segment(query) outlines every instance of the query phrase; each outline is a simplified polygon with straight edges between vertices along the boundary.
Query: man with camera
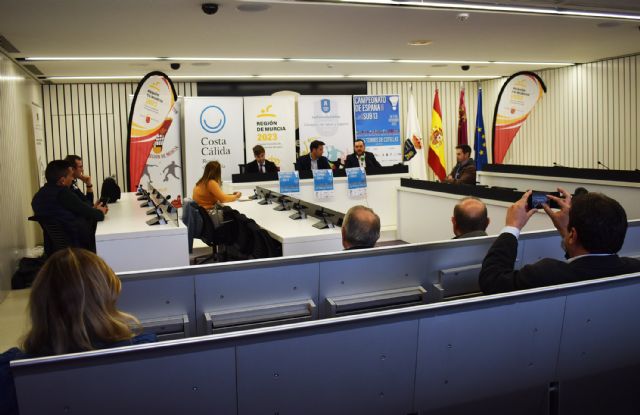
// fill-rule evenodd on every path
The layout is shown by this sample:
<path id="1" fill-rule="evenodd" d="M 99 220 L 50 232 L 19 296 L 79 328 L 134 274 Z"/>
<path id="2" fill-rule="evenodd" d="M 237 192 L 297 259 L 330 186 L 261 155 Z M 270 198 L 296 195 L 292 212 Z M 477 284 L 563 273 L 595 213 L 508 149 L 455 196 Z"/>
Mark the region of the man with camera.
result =
<path id="1" fill-rule="evenodd" d="M 532 191 L 527 192 L 507 210 L 506 225 L 485 256 L 479 278 L 480 287 L 485 294 L 490 294 L 579 281 L 638 272 L 640 271 L 640 260 L 618 256 L 617 252 L 622 248 L 628 224 L 626 214 L 622 206 L 616 201 L 600 193 L 589 193 L 572 198 L 566 190 L 558 188 L 561 196 L 547 195 L 547 203 L 539 204 L 534 202 L 533 207 L 528 204 Z M 514 270 L 520 231 L 536 212 L 538 207 L 542 207 L 562 237 L 561 245 L 565 252 L 566 261 L 546 258 L 535 263 L 523 266 L 520 270 Z M 559 209 L 554 211 L 549 207 L 550 201 L 556 202 Z"/>

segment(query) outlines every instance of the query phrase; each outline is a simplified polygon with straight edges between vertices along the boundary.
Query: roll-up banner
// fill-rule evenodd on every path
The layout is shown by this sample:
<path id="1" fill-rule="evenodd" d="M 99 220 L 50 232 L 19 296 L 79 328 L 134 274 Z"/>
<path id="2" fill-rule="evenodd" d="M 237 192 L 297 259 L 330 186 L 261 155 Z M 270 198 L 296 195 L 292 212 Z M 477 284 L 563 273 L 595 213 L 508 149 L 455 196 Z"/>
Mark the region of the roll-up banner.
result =
<path id="1" fill-rule="evenodd" d="M 157 140 L 163 140 L 173 121 L 172 109 L 177 98 L 174 86 L 168 76 L 161 72 L 155 71 L 146 75 L 138 84 L 132 103 L 128 121 L 128 151 L 127 164 L 129 175 L 129 192 L 137 187 L 140 181 L 151 150 Z"/>
<path id="2" fill-rule="evenodd" d="M 272 161 L 283 171 L 291 171 L 296 158 L 295 141 L 295 96 L 264 96 L 262 97 L 244 97 L 244 104 L 245 142 L 246 148 L 246 161 L 251 162 L 255 158 L 252 150 L 255 145 L 262 145 L 265 149 L 266 159 Z"/>
<path id="3" fill-rule="evenodd" d="M 239 97 L 184 97 L 184 141 L 183 145 L 185 176 L 185 195 L 191 196 L 195 183 L 199 180 L 203 173 L 205 165 L 210 161 L 216 160 L 222 164 L 222 180 L 230 182 L 232 174 L 239 173 L 239 164 L 244 164 L 243 109 L 243 99 Z"/>
<path id="4" fill-rule="evenodd" d="M 303 155 L 309 152 L 309 144 L 316 139 L 324 142 L 324 156 L 333 161 L 340 159 L 344 162 L 347 155 L 353 152 L 352 95 L 329 96 L 301 95 L 298 102 L 300 149 L 299 154 Z"/>
<path id="5" fill-rule="evenodd" d="M 40 187 L 44 186 L 46 181 L 45 177 L 46 161 L 46 151 L 45 147 L 44 126 L 43 121 L 44 119 L 42 107 L 32 102 L 32 115 L 34 138 L 36 159 L 36 163 L 38 171 L 38 175 Z"/>
<path id="6" fill-rule="evenodd" d="M 355 124 L 355 138 L 364 140 L 366 150 L 373 153 L 382 166 L 389 166 L 402 162 L 402 146 L 400 132 L 400 122 L 399 95 L 355 95 L 353 99 L 353 105 Z"/>
<path id="7" fill-rule="evenodd" d="M 539 100 L 546 91 L 546 86 L 540 77 L 536 74 L 532 72 L 520 72 L 513 75 L 506 81 L 501 90 L 497 101 L 494 114 L 493 135 L 493 162 L 497 164 L 502 164 L 509 148 L 518 132 Z"/>

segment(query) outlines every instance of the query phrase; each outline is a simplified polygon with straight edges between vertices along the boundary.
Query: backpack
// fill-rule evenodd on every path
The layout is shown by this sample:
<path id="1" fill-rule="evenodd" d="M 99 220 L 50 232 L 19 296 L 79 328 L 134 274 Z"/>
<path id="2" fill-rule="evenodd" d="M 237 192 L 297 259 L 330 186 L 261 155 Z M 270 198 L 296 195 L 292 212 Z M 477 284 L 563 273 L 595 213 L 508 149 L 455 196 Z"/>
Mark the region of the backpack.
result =
<path id="1" fill-rule="evenodd" d="M 113 177 L 107 177 L 103 182 L 100 195 L 102 200 L 108 200 L 108 203 L 113 203 L 121 198 L 121 190 L 119 186 Z"/>

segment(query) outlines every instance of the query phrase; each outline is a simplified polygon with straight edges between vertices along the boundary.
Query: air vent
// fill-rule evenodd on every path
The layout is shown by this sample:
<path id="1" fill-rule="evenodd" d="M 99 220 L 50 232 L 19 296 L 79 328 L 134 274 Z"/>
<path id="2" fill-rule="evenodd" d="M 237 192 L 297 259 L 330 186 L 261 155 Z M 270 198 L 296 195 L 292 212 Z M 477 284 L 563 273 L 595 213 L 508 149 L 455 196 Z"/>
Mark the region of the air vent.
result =
<path id="1" fill-rule="evenodd" d="M 4 36 L 0 35 L 0 48 L 4 49 L 6 52 L 11 53 L 20 53 L 20 51 L 11 43 L 7 40 Z"/>
<path id="2" fill-rule="evenodd" d="M 31 64 L 26 64 L 22 66 L 33 74 L 40 76 L 44 76 L 44 72 L 43 74 L 35 65 Z"/>

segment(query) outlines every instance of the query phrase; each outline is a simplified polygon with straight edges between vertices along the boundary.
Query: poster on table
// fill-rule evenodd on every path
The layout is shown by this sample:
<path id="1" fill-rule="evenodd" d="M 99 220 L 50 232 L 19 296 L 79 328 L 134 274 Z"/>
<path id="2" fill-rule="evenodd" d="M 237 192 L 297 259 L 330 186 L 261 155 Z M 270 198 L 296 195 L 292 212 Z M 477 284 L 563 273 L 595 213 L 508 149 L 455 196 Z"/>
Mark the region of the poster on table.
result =
<path id="1" fill-rule="evenodd" d="M 285 194 L 300 193 L 299 175 L 297 171 L 282 172 L 282 171 L 278 173 L 279 181 L 280 193 Z"/>
<path id="2" fill-rule="evenodd" d="M 310 143 L 315 140 L 324 141 L 324 156 L 332 162 L 340 159 L 343 165 L 347 155 L 353 152 L 352 95 L 333 96 L 309 95 L 300 95 L 298 102 L 299 131 L 300 145 L 299 155 L 308 154 Z"/>
<path id="3" fill-rule="evenodd" d="M 312 170 L 313 174 L 314 186 L 314 195 L 316 199 L 325 199 L 333 197 L 334 195 L 333 173 L 332 170 L 326 169 L 315 169 L 317 170 Z"/>
<path id="4" fill-rule="evenodd" d="M 146 75 L 139 83 L 134 94 L 130 108 L 128 122 L 128 153 L 127 164 L 129 175 L 129 191 L 136 189 L 141 179 L 151 151 L 159 137 L 164 138 L 174 120 L 172 111 L 177 97 L 173 84 L 167 75 L 157 70 Z"/>
<path id="5" fill-rule="evenodd" d="M 245 150 L 247 163 L 254 161 L 253 147 L 258 144 L 265 148 L 266 159 L 272 161 L 283 171 L 293 170 L 293 165 L 296 159 L 295 140 L 295 96 L 262 96 L 258 97 L 244 97 Z"/>
<path id="6" fill-rule="evenodd" d="M 400 131 L 400 114 L 399 95 L 354 95 L 353 100 L 353 107 L 355 123 L 355 140 L 360 139 L 364 141 L 366 150 L 374 154 L 378 162 L 383 166 L 390 166 L 402 162 L 402 145 Z"/>
<path id="7" fill-rule="evenodd" d="M 145 164 L 139 182 L 144 188 L 148 189 L 150 184 L 163 195 L 168 196 L 173 200 L 184 197 L 183 190 L 183 167 L 181 145 L 181 112 L 183 103 L 180 97 L 174 105 L 168 116 L 172 121 L 167 130 L 159 132 L 156 136 Z M 131 107 L 133 97 L 131 94 L 128 98 L 128 106 Z"/>
<path id="8" fill-rule="evenodd" d="M 190 197 L 196 182 L 201 178 L 206 164 L 211 161 L 218 161 L 221 165 L 223 181 L 230 181 L 232 174 L 239 173 L 239 165 L 244 164 L 243 115 L 243 100 L 239 97 L 184 97 L 184 140 L 183 147 L 185 170 L 185 194 Z"/>
<path id="9" fill-rule="evenodd" d="M 366 196 L 367 185 L 365 168 L 360 167 L 356 167 L 354 168 L 349 168 L 345 169 L 347 178 L 348 190 L 349 197 L 357 198 Z"/>
<path id="10" fill-rule="evenodd" d="M 532 72 L 520 72 L 511 76 L 504 84 L 499 94 L 496 106 L 493 130 L 493 162 L 497 164 L 502 164 L 504 160 L 508 150 L 520 129 L 532 111 L 534 107 L 546 91 L 546 86 L 540 77 L 536 74 Z"/>
<path id="11" fill-rule="evenodd" d="M 38 173 L 39 184 L 41 188 L 46 182 L 45 176 L 46 163 L 46 156 L 43 119 L 43 108 L 32 102 L 32 116 L 35 148 L 36 162 Z"/>

